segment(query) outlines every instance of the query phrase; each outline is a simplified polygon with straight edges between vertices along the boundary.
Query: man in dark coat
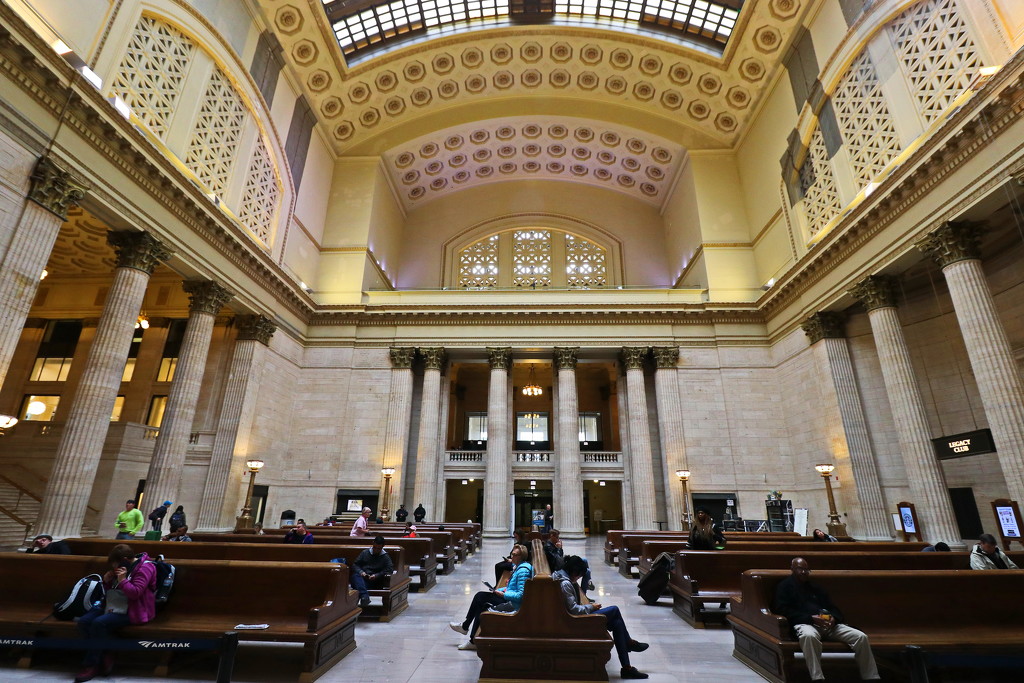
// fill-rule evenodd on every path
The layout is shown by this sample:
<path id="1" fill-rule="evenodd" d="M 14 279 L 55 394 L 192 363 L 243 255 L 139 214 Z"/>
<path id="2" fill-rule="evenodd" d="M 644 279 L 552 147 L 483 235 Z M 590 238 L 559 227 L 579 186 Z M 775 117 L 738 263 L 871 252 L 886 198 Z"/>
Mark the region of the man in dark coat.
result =
<path id="1" fill-rule="evenodd" d="M 368 589 L 382 588 L 387 585 L 389 577 L 394 572 L 392 560 L 384 550 L 385 536 L 377 535 L 371 548 L 362 550 L 356 560 L 350 573 L 350 585 L 360 594 L 360 607 L 367 607 L 370 603 Z"/>
<path id="2" fill-rule="evenodd" d="M 413 512 L 414 518 L 416 523 L 419 524 L 423 522 L 426 515 L 426 511 L 422 505 L 421 502 Z"/>
<path id="3" fill-rule="evenodd" d="M 395 514 L 395 518 L 397 522 L 406 522 L 409 514 L 404 505 L 403 502 L 398 509 Z"/>

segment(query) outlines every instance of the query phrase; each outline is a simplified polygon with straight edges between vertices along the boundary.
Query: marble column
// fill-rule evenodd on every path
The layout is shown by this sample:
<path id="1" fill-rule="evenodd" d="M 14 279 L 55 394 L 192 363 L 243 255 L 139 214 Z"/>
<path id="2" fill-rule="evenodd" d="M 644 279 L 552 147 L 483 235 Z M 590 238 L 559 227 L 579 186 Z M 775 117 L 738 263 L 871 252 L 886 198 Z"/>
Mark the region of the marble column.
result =
<path id="1" fill-rule="evenodd" d="M 117 253 L 117 266 L 86 364 L 65 422 L 34 532 L 51 534 L 56 537 L 79 536 L 99 463 L 137 319 L 151 274 L 160 263 L 170 257 L 171 252 L 150 234 L 143 232 L 110 232 L 107 239 Z"/>
<path id="2" fill-rule="evenodd" d="M 623 478 L 621 489 L 622 519 L 622 529 L 636 529 L 634 507 L 629 503 L 633 500 L 632 485 L 632 473 L 631 469 L 632 455 L 630 448 L 631 440 L 629 426 L 628 396 L 625 387 L 625 376 L 618 371 L 614 380 L 616 388 L 616 399 L 620 439 L 620 448 L 622 456 Z"/>
<path id="3" fill-rule="evenodd" d="M 1011 499 L 1024 502 L 1024 386 L 1004 327 L 998 313 L 981 264 L 979 244 L 982 230 L 980 225 L 962 222 L 950 222 L 942 225 L 918 245 L 921 250 L 931 255 L 943 271 L 959 325 Z"/>
<path id="4" fill-rule="evenodd" d="M 626 347 L 621 351 L 626 371 L 626 381 L 628 397 L 628 414 L 630 441 L 631 476 L 632 486 L 632 499 L 624 502 L 633 508 L 635 528 L 641 530 L 652 530 L 656 528 L 654 521 L 656 517 L 656 494 L 653 470 L 651 442 L 643 365 L 648 352 L 647 347 Z"/>
<path id="5" fill-rule="evenodd" d="M 941 466 L 936 457 L 930 440 L 931 436 L 920 391 L 912 365 L 909 351 L 897 313 L 894 283 L 889 276 L 873 275 L 859 282 L 851 292 L 867 309 L 888 398 L 894 420 L 910 491 L 910 502 L 914 503 L 922 523 L 923 536 L 930 542 L 944 541 L 953 546 L 963 548 Z"/>
<path id="6" fill-rule="evenodd" d="M 195 408 L 199 398 L 216 316 L 234 295 L 219 284 L 211 281 L 185 281 L 182 286 L 190 299 L 190 312 L 163 418 L 146 478 L 146 497 L 152 508 L 166 500 L 179 504 L 180 490 L 186 454 L 195 414 Z"/>
<path id="7" fill-rule="evenodd" d="M 380 508 L 387 506 L 390 520 L 398 507 L 398 500 L 404 487 L 403 481 L 411 418 L 413 379 L 412 365 L 415 355 L 415 347 L 392 347 L 389 352 L 392 367 L 383 459 L 381 467 L 393 467 L 396 473 L 391 477 L 390 489 L 385 500 L 385 485 L 382 480 L 381 489 Z M 437 511 L 430 507 L 426 508 L 427 520 L 433 520 Z M 374 511 L 379 515 L 381 511 Z"/>
<path id="8" fill-rule="evenodd" d="M 44 155 L 39 159 L 30 178 L 30 188 L 19 219 L 13 230 L 8 249 L 0 254 L 0 386 L 3 386 L 26 319 L 37 292 L 41 274 L 47 263 L 61 225 L 67 218 L 67 210 L 85 197 L 86 189 Z"/>
<path id="9" fill-rule="evenodd" d="M 861 512 L 864 536 L 868 539 L 887 540 L 892 538 L 891 523 L 886 508 L 851 358 L 844 333 L 845 315 L 825 310 L 810 316 L 802 325 L 809 340 L 827 403 L 822 408 L 830 446 L 830 457 L 844 478 L 855 490 L 856 501 Z M 844 493 L 852 487 L 847 483 L 842 489 Z"/>
<path id="10" fill-rule="evenodd" d="M 511 347 L 488 348 L 490 372 L 488 395 L 487 443 L 485 461 L 483 536 L 493 538 L 508 538 L 511 523 L 509 497 L 511 490 L 511 447 L 510 419 L 509 415 L 508 374 L 512 364 Z"/>
<path id="11" fill-rule="evenodd" d="M 581 473 L 581 456 L 579 444 L 579 409 L 576 373 L 578 347 L 554 347 L 554 359 L 557 370 L 557 436 L 558 442 L 555 465 L 555 494 L 553 508 L 557 527 L 565 538 L 572 539 L 584 538 L 583 492 Z"/>
<path id="12" fill-rule="evenodd" d="M 254 406 L 266 360 L 265 353 L 277 326 L 272 321 L 261 315 L 238 316 L 235 320 L 238 331 L 219 412 L 213 446 L 198 517 L 195 525 L 196 531 L 233 529 L 237 496 L 228 492 L 238 490 L 231 483 L 240 481 L 248 445 L 247 441 L 253 418 Z M 239 459 L 235 458 L 236 445 L 240 445 Z"/>
<path id="13" fill-rule="evenodd" d="M 684 509 L 682 486 L 674 473 L 678 470 L 687 468 L 682 410 L 679 392 L 677 369 L 680 348 L 676 346 L 653 347 L 653 354 L 656 362 L 655 387 L 661 448 L 665 460 L 664 473 L 664 489 L 666 493 L 666 505 L 668 509 L 668 525 L 670 530 L 682 530 L 684 526 L 682 518 Z"/>
<path id="14" fill-rule="evenodd" d="M 437 481 L 441 468 L 438 433 L 441 429 L 442 422 L 440 413 L 442 378 L 441 374 L 446 362 L 445 349 L 438 347 L 420 348 L 419 352 L 424 361 L 424 373 L 421 399 L 419 433 L 417 444 L 415 485 L 412 505 L 422 504 L 432 518 L 438 521 L 443 519 L 437 498 Z"/>
<path id="15" fill-rule="evenodd" d="M 449 426 L 449 410 L 451 398 L 451 382 L 442 374 L 440 395 L 439 420 L 440 425 L 436 433 L 436 450 L 440 464 L 434 484 L 434 497 L 438 509 L 437 520 L 446 520 L 446 507 L 447 481 L 444 476 L 444 464 L 446 463 L 447 437 Z"/>

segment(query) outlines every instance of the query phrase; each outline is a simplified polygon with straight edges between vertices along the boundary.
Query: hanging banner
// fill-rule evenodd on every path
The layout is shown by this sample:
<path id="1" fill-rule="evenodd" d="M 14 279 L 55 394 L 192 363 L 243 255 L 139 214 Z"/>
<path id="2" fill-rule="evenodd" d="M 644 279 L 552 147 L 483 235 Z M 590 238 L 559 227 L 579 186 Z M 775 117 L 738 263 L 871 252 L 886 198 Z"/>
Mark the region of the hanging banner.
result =
<path id="1" fill-rule="evenodd" d="M 937 457 L 941 460 L 958 458 L 996 452 L 990 429 L 984 429 L 969 432 L 945 436 L 932 440 Z"/>

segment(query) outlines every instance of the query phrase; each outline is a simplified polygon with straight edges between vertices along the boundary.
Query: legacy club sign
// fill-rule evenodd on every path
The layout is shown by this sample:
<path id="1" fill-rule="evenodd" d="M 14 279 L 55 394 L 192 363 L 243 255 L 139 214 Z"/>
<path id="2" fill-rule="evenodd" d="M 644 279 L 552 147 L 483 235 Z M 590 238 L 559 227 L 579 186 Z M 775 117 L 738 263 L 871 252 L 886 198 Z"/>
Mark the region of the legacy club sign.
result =
<path id="1" fill-rule="evenodd" d="M 987 453 L 992 453 L 996 451 L 990 430 L 984 429 L 975 431 L 941 437 L 936 439 L 932 439 L 937 456 L 940 460 L 964 457 Z"/>

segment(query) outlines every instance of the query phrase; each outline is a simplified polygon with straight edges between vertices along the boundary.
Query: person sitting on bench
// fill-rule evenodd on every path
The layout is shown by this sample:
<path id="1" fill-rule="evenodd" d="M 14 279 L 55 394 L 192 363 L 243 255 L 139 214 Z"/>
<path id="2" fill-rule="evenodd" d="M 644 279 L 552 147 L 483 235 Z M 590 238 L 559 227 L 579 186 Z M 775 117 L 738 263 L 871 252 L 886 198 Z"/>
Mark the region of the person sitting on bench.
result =
<path id="1" fill-rule="evenodd" d="M 576 556 L 567 556 L 562 569 L 554 572 L 551 576 L 552 580 L 560 582 L 566 608 L 572 615 L 605 614 L 607 622 L 606 627 L 612 634 L 621 669 L 620 676 L 624 679 L 647 679 L 649 675 L 639 671 L 630 663 L 629 652 L 642 652 L 649 648 L 649 644 L 631 639 L 618 606 L 603 607 L 600 603 L 581 604 L 579 581 L 585 574 L 587 568 L 583 558 Z"/>
<path id="2" fill-rule="evenodd" d="M 821 664 L 822 641 L 827 640 L 843 642 L 852 647 L 862 680 L 876 680 L 880 679 L 867 635 L 860 631 L 842 623 L 842 614 L 832 602 L 825 590 L 809 581 L 810 571 L 807 561 L 802 558 L 793 558 L 791 565 L 791 576 L 780 582 L 776 588 L 772 611 L 788 620 L 800 644 L 811 680 L 824 680 Z"/>
<path id="3" fill-rule="evenodd" d="M 390 556 L 383 550 L 386 540 L 384 536 L 379 535 L 374 538 L 374 543 L 370 548 L 362 550 L 355 562 L 350 577 L 350 585 L 360 594 L 360 607 L 367 607 L 370 603 L 368 589 L 382 588 L 387 584 L 388 578 L 395 571 Z"/>
<path id="4" fill-rule="evenodd" d="M 476 593 L 463 621 L 453 621 L 449 623 L 450 628 L 458 633 L 471 636 L 468 640 L 459 645 L 459 650 L 476 650 L 475 636 L 479 623 L 479 615 L 491 607 L 501 607 L 500 611 L 515 611 L 519 609 L 527 580 L 533 577 L 533 566 L 527 561 L 528 553 L 526 546 L 518 544 L 514 545 L 509 557 L 514 569 L 506 587 Z"/>
<path id="5" fill-rule="evenodd" d="M 1017 565 L 998 547 L 996 539 L 993 535 L 985 533 L 979 537 L 979 542 L 972 551 L 970 557 L 970 568 L 974 570 L 1018 569 Z"/>

